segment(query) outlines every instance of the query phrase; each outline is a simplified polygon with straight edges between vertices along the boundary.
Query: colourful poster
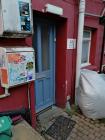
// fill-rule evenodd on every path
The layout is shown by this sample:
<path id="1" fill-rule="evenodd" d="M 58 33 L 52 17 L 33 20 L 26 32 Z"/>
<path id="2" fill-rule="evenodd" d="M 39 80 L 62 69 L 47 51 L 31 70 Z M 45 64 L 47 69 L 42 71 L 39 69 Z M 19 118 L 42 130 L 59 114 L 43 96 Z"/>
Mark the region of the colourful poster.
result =
<path id="1" fill-rule="evenodd" d="M 35 62 L 34 58 L 35 60 L 34 56 L 34 52 L 20 52 L 18 53 L 9 53 L 7 54 L 8 62 L 9 79 L 9 86 L 12 86 L 24 83 L 31 81 L 35 79 L 35 71 L 34 60 Z"/>

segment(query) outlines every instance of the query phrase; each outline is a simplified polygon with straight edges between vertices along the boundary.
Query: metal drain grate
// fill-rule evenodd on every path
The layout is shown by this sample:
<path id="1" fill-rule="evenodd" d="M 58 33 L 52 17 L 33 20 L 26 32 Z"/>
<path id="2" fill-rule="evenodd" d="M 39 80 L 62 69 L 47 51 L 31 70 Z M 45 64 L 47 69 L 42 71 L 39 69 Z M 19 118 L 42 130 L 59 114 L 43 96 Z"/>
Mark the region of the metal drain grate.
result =
<path id="1" fill-rule="evenodd" d="M 69 118 L 63 116 L 59 116 L 55 121 L 49 128 L 46 132 L 46 134 L 53 138 L 53 139 L 58 140 L 67 140 L 68 137 L 70 133 L 74 127 L 74 125 L 77 123 Z"/>

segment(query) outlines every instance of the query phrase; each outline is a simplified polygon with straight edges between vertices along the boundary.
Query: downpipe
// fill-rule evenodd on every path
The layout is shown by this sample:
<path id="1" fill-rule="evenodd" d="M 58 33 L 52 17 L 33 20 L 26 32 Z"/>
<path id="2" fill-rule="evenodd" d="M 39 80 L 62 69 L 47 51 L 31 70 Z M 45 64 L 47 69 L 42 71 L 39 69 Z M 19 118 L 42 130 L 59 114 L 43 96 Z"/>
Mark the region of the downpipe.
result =
<path id="1" fill-rule="evenodd" d="M 78 91 L 79 83 L 81 69 L 81 65 L 82 51 L 82 44 L 83 38 L 84 24 L 85 13 L 86 1 L 84 0 L 80 0 L 79 7 L 79 14 L 78 25 L 78 29 L 77 44 L 77 54 L 76 69 L 76 74 L 75 89 L 75 104 L 76 102 L 76 95 Z"/>

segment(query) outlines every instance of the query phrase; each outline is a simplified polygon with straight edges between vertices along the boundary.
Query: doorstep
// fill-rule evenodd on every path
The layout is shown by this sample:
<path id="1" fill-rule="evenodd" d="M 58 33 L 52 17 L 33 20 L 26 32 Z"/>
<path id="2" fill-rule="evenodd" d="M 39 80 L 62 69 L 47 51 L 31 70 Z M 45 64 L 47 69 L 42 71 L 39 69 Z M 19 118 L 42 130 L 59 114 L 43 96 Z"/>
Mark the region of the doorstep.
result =
<path id="1" fill-rule="evenodd" d="M 21 121 L 21 122 L 14 126 L 13 127 L 13 136 L 12 140 L 44 140 L 44 138 L 42 138 L 42 136 L 36 131 L 25 121 Z"/>

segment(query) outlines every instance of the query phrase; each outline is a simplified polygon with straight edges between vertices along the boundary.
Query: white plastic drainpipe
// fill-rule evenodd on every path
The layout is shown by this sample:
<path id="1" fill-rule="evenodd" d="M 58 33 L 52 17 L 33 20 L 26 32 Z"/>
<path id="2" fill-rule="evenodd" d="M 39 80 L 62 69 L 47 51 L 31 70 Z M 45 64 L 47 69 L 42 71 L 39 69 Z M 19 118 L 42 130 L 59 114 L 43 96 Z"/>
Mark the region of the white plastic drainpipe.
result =
<path id="1" fill-rule="evenodd" d="M 75 95 L 77 92 L 77 88 L 78 90 L 80 76 L 81 66 L 82 51 L 82 45 L 83 37 L 84 23 L 85 10 L 85 6 L 86 4 L 85 0 L 80 0 L 79 9 L 79 17 L 78 26 L 78 30 L 77 45 L 77 54 L 76 69 L 76 76 L 75 91 Z"/>

